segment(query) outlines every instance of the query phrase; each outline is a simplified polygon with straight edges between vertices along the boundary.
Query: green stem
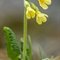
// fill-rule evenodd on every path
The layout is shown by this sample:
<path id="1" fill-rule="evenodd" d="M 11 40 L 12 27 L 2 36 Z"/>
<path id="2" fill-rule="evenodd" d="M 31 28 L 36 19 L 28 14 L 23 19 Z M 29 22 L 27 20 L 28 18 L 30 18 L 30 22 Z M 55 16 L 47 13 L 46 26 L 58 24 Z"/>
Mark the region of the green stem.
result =
<path id="1" fill-rule="evenodd" d="M 24 6 L 24 26 L 23 37 L 24 42 L 23 49 L 23 60 L 25 60 L 26 52 L 26 48 L 27 36 L 27 21 L 26 14 L 26 10 Z M 25 1 L 26 0 L 24 0 L 24 1 Z M 24 4 L 25 6 L 25 3 Z"/>

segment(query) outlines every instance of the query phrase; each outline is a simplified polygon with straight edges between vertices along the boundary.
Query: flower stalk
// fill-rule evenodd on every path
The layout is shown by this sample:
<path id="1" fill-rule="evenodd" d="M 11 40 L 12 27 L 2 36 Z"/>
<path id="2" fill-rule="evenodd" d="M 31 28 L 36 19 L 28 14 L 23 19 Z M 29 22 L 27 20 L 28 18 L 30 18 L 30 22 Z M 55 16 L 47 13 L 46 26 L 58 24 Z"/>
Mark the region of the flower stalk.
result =
<path id="1" fill-rule="evenodd" d="M 22 60 L 25 60 L 25 56 L 26 56 L 26 42 L 27 42 L 27 18 L 26 18 L 26 10 L 24 6 L 24 27 L 23 27 L 24 28 L 24 31 L 23 31 L 23 40 L 24 40 L 24 45 L 23 45 L 23 57 Z M 24 2 L 24 5 L 25 5 L 25 2 Z M 24 0 L 25 1 L 25 0 Z"/>

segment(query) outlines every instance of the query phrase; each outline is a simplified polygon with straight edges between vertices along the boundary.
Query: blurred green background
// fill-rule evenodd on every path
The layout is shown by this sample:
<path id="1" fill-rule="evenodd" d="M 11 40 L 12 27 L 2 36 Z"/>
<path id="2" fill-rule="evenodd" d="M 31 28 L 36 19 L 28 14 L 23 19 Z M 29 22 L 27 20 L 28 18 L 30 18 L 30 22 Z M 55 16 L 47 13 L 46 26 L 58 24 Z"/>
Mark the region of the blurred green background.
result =
<path id="1" fill-rule="evenodd" d="M 38 55 L 39 51 L 39 46 L 42 47 L 43 51 L 44 50 L 48 57 L 50 57 L 54 55 L 55 56 L 60 55 L 60 6 L 59 8 L 60 4 L 60 1 L 58 0 L 52 0 L 52 4 L 49 6 L 48 10 L 44 10 L 39 6 L 38 2 L 34 1 L 36 0 L 30 0 L 33 2 L 39 7 L 40 11 L 49 15 L 48 21 L 47 22 L 42 24 L 43 25 L 39 25 L 37 24 L 35 19 L 28 20 L 28 26 L 27 24 L 28 28 L 28 35 L 30 35 L 32 40 L 33 49 L 34 53 L 33 51 L 34 56 L 37 56 L 38 57 L 39 53 Z M 6 26 L 10 27 L 15 33 L 17 37 L 19 43 L 19 40 L 22 36 L 23 38 L 23 17 L 24 15 L 23 10 L 24 12 L 23 0 L 0 0 L 0 58 L 2 58 L 4 60 L 6 59 L 7 60 L 7 54 L 5 48 L 6 47 L 5 44 L 5 38 L 4 34 L 3 27 Z"/>

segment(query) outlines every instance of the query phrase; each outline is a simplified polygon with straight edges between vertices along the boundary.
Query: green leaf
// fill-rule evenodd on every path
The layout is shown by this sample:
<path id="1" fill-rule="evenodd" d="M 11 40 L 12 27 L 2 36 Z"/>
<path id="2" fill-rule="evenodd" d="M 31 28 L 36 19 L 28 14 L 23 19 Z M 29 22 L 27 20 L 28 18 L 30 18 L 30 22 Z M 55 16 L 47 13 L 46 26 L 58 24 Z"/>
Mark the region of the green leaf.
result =
<path id="1" fill-rule="evenodd" d="M 45 58 L 47 58 L 47 56 L 45 52 L 41 46 L 39 46 L 39 47 L 40 59 L 41 60 Z"/>
<path id="2" fill-rule="evenodd" d="M 29 35 L 28 38 L 28 46 L 26 46 L 26 56 L 25 60 L 32 60 L 32 48 L 31 39 Z M 21 57 L 23 56 L 23 47 L 24 41 L 22 37 L 20 40 L 20 45 Z"/>
<path id="3" fill-rule="evenodd" d="M 23 51 L 23 47 L 24 41 L 22 37 L 20 40 L 20 48 L 21 54 Z"/>
<path id="4" fill-rule="evenodd" d="M 8 57 L 12 59 L 10 60 L 19 60 L 20 51 L 17 41 L 16 37 L 14 33 L 10 28 L 6 27 L 3 28 L 6 38 L 6 46 Z"/>
<path id="5" fill-rule="evenodd" d="M 28 36 L 28 53 L 27 53 L 29 60 L 32 60 L 32 45 L 30 36 Z"/>

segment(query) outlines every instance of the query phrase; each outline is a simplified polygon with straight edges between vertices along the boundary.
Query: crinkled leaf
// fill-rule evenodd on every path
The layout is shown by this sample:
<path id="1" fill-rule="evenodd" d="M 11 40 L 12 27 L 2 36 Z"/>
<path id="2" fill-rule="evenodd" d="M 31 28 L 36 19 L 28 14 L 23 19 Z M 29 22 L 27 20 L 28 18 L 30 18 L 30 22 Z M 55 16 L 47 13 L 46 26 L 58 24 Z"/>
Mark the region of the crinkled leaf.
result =
<path id="1" fill-rule="evenodd" d="M 9 57 L 10 58 L 12 59 L 10 60 L 19 60 L 20 51 L 17 41 L 16 37 L 14 33 L 10 28 L 6 27 L 3 28 L 6 38 L 6 45 L 7 53 Z"/>

